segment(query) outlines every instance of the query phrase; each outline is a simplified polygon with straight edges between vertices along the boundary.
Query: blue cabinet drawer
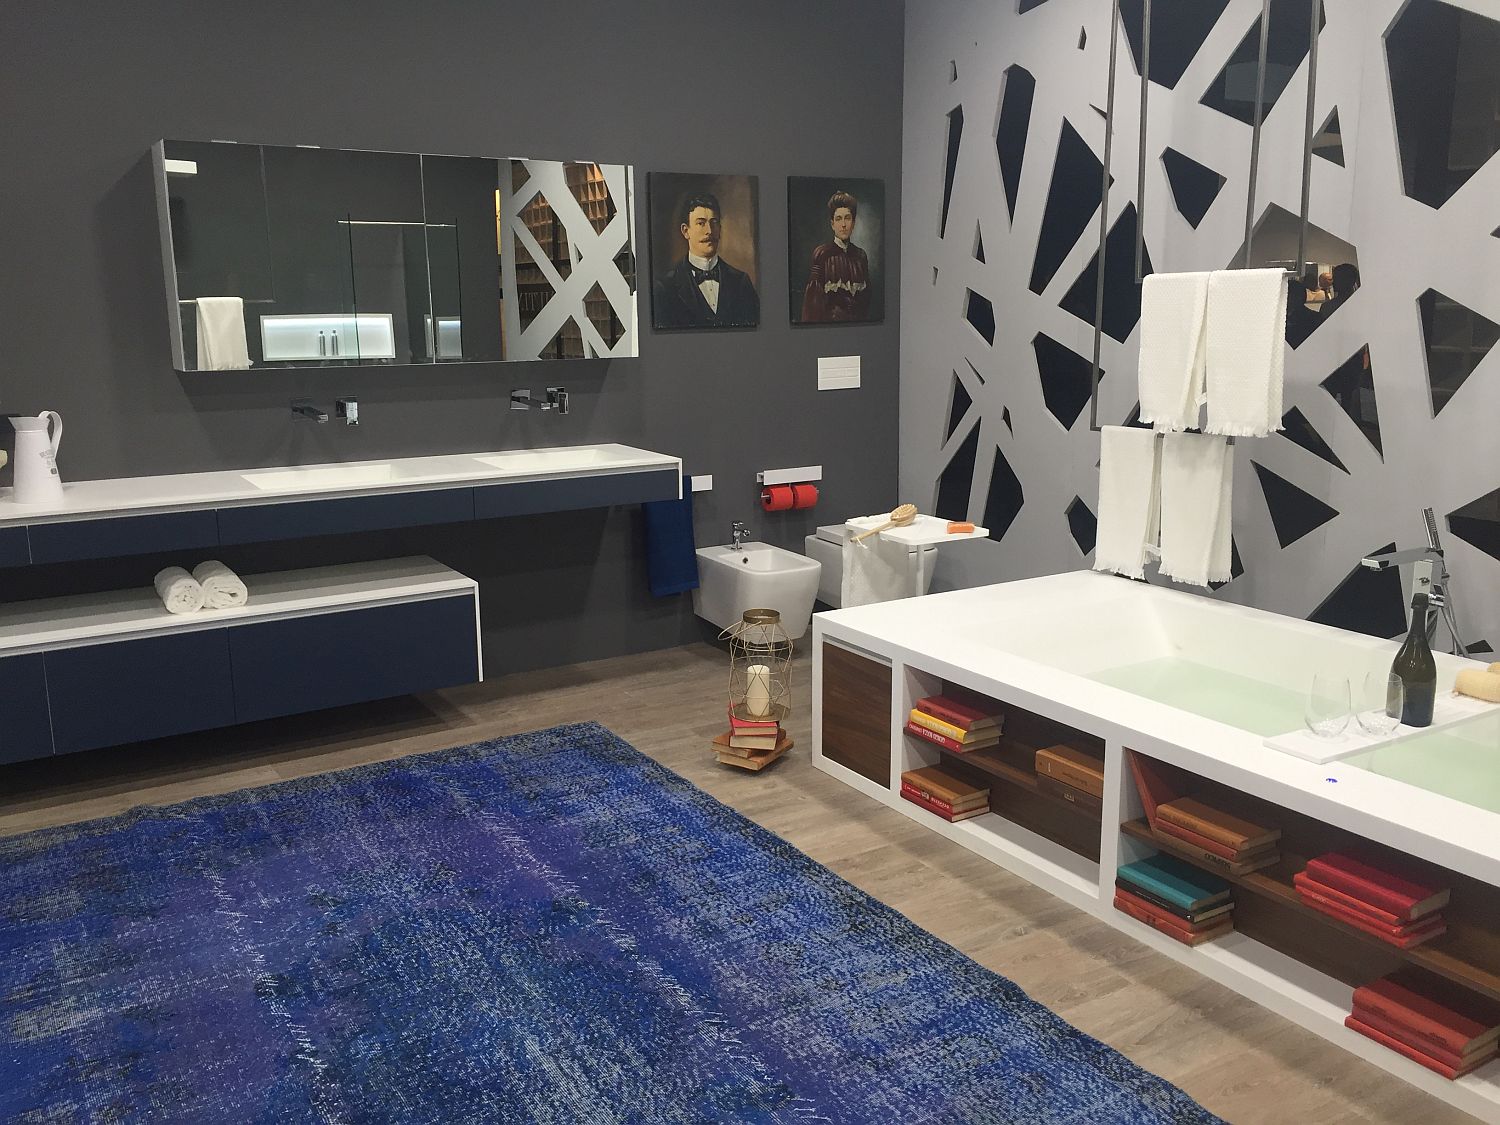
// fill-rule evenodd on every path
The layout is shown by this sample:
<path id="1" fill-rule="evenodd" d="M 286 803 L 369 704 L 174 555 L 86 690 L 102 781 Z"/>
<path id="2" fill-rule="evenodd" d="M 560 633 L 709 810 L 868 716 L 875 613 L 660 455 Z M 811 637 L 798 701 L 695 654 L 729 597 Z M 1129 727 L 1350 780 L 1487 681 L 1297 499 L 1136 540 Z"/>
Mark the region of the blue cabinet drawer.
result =
<path id="1" fill-rule="evenodd" d="M 521 482 L 476 487 L 474 491 L 474 518 L 483 519 L 600 507 L 677 498 L 679 491 L 679 475 L 675 468 L 583 477 Z"/>
<path id="2" fill-rule="evenodd" d="M 420 601 L 243 625 L 229 631 L 237 719 L 241 722 L 432 690 L 476 681 L 479 676 L 476 604 L 470 593 Z"/>
<path id="3" fill-rule="evenodd" d="M 0 527 L 0 567 L 24 566 L 31 562 L 27 527 L 23 526 Z"/>
<path id="4" fill-rule="evenodd" d="M 469 521 L 474 518 L 472 487 L 221 508 L 217 511 L 219 540 L 226 544 L 260 542 L 403 527 Z"/>
<path id="5" fill-rule="evenodd" d="M 43 564 L 171 551 L 215 548 L 219 542 L 216 516 L 212 509 L 36 524 L 29 525 L 30 561 L 35 564 Z"/>
<path id="6" fill-rule="evenodd" d="M 52 753 L 52 738 L 48 712 L 48 697 L 43 655 L 38 654 L 0 658 L 0 763 L 19 761 L 48 756 Z"/>
<path id="7" fill-rule="evenodd" d="M 235 721 L 227 633 L 225 629 L 210 629 L 47 652 L 45 664 L 55 750 L 64 753 L 228 725 Z"/>

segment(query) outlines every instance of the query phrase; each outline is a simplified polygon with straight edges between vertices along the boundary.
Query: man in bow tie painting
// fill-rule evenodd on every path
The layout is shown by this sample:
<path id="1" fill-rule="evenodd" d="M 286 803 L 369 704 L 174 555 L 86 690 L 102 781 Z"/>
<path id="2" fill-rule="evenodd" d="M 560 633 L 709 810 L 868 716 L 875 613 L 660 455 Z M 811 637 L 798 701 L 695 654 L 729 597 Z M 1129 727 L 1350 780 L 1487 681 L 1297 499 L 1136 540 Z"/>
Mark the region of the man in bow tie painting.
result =
<path id="1" fill-rule="evenodd" d="M 759 297 L 750 276 L 722 259 L 718 253 L 723 232 L 723 210 L 716 195 L 706 191 L 689 192 L 679 208 L 679 230 L 686 254 L 655 281 L 653 299 L 653 321 L 658 328 L 705 327 L 754 327 L 760 320 Z"/>

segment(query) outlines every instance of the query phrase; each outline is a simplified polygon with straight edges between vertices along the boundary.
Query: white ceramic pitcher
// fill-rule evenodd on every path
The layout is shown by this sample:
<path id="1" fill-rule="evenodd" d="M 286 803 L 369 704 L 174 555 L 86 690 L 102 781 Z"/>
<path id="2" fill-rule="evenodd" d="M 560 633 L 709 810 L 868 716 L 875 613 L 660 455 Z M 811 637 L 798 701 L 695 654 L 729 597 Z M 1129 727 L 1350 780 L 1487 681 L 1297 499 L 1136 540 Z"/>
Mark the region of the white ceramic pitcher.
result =
<path id="1" fill-rule="evenodd" d="M 45 411 L 34 417 L 11 417 L 11 423 L 17 433 L 13 466 L 13 499 L 20 504 L 50 504 L 63 502 L 63 490 L 56 460 L 63 430 L 62 418 L 55 411 Z"/>

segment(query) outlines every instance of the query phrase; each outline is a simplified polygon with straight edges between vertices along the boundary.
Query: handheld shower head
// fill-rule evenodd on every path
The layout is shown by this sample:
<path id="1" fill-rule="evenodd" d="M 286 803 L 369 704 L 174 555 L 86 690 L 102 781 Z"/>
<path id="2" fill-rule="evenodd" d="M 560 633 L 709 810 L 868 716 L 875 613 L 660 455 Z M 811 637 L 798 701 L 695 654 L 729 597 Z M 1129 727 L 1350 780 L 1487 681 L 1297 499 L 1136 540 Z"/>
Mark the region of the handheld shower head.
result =
<path id="1" fill-rule="evenodd" d="M 1442 553 L 1436 521 L 1433 509 L 1431 506 L 1424 508 L 1423 513 L 1427 536 L 1429 549 L 1441 555 Z"/>

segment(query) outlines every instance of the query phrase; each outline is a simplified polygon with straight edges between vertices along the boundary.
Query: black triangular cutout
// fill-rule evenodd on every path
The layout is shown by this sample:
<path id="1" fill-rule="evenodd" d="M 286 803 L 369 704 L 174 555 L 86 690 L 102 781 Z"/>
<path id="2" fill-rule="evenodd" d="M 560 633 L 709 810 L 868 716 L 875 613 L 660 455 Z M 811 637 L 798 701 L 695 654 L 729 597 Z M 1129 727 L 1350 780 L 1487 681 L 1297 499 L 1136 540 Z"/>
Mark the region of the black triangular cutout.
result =
<path id="1" fill-rule="evenodd" d="M 1338 516 L 1337 510 L 1282 478 L 1257 462 L 1251 461 L 1258 475 L 1280 546 L 1285 548 Z"/>
<path id="2" fill-rule="evenodd" d="M 1373 376 L 1368 358 L 1369 347 L 1362 347 L 1321 384 L 1365 435 L 1375 449 L 1384 457 Z"/>
<path id="3" fill-rule="evenodd" d="M 1095 514 L 1080 497 L 1075 496 L 1066 511 L 1070 532 L 1082 554 L 1086 555 L 1093 551 L 1096 544 L 1097 530 L 1097 520 Z"/>
<path id="4" fill-rule="evenodd" d="M 1078 42 L 1078 49 L 1083 51 L 1086 47 L 1087 41 L 1087 35 L 1086 28 L 1080 27 Z"/>
<path id="5" fill-rule="evenodd" d="M 1229 0 L 1154 0 L 1150 80 L 1169 89 L 1174 89 L 1228 5 Z M 1120 10 L 1127 41 L 1137 75 L 1141 70 L 1143 12 L 1143 0 L 1122 0 Z"/>
<path id="6" fill-rule="evenodd" d="M 1319 457 L 1346 474 L 1347 469 L 1332 450 L 1299 409 L 1293 408 L 1282 418 L 1282 436 Z"/>
<path id="7" fill-rule="evenodd" d="M 1042 293 L 1081 236 L 1100 205 L 1102 194 L 1102 164 L 1089 146 L 1067 120 L 1063 121 L 1047 202 L 1044 210 L 1029 287 L 1033 293 Z"/>
<path id="8" fill-rule="evenodd" d="M 1313 153 L 1341 167 L 1345 167 L 1344 151 L 1338 110 L 1336 106 L 1313 139 Z"/>
<path id="9" fill-rule="evenodd" d="M 1039 333 L 1032 342 L 1046 407 L 1066 429 L 1071 429 L 1090 400 L 1092 363 L 1069 348 L 1044 334 Z"/>
<path id="10" fill-rule="evenodd" d="M 976 425 L 956 451 L 943 471 L 939 479 L 934 511 L 937 516 L 946 520 L 967 520 L 980 428 Z"/>
<path id="11" fill-rule="evenodd" d="M 1226 182 L 1224 176 L 1169 146 L 1163 151 L 1162 162 L 1176 207 L 1192 228 L 1197 229 Z"/>
<path id="12" fill-rule="evenodd" d="M 985 263 L 985 256 L 983 240 L 980 226 L 976 221 L 975 236 L 975 242 L 973 254 L 974 258 L 981 263 Z"/>
<path id="13" fill-rule="evenodd" d="M 1444 409 L 1500 340 L 1500 325 L 1433 289 L 1429 289 L 1417 300 L 1427 360 L 1427 369 L 1434 418 Z"/>
<path id="14" fill-rule="evenodd" d="M 996 446 L 983 524 L 988 528 L 990 539 L 1000 541 L 1014 522 L 1024 503 L 1024 496 L 1021 484 L 1002 451 Z"/>
<path id="15" fill-rule="evenodd" d="M 963 112 L 961 106 L 957 106 L 947 114 L 948 122 L 947 142 L 944 175 L 944 183 L 939 236 L 944 237 L 946 233 L 946 226 L 956 174 L 957 163 L 961 142 L 963 126 Z"/>
<path id="16" fill-rule="evenodd" d="M 1011 416 L 1009 409 L 1006 407 L 1002 409 L 1002 422 L 1012 434 L 1014 433 Z"/>
<path id="17" fill-rule="evenodd" d="M 1019 0 L 1018 9 L 1018 14 L 1024 14 L 1042 5 L 1047 0 Z"/>
<path id="18" fill-rule="evenodd" d="M 996 129 L 995 141 L 1009 217 L 1013 220 L 1026 148 L 1036 83 L 1030 72 L 1017 65 L 1006 69 L 1004 76 L 1004 89 Z"/>
<path id="19" fill-rule="evenodd" d="M 1405 605 L 1401 584 L 1400 567 L 1390 567 L 1377 571 L 1356 565 L 1347 576 L 1309 617 L 1313 622 L 1384 638 L 1391 638 L 1404 632 L 1407 627 Z M 1370 554 L 1382 553 L 1396 549 L 1393 542 Z"/>
<path id="20" fill-rule="evenodd" d="M 1452 533 L 1500 562 L 1500 488 L 1454 511 L 1448 515 L 1448 525 Z"/>
<path id="21" fill-rule="evenodd" d="M 1141 286 L 1135 282 L 1134 265 L 1136 230 L 1136 213 L 1134 204 L 1127 204 L 1108 236 L 1106 250 L 1105 295 L 1103 326 L 1105 333 L 1123 344 L 1140 320 Z M 1094 322 L 1098 257 L 1097 251 L 1087 267 L 1060 301 L 1060 307 L 1092 326 Z M 1148 248 L 1143 257 L 1143 276 L 1153 272 Z"/>
<path id="22" fill-rule="evenodd" d="M 964 362 L 969 366 L 977 381 L 980 385 L 984 385 L 986 381 L 984 376 L 973 363 L 973 362 L 966 357 Z"/>
<path id="23" fill-rule="evenodd" d="M 957 373 L 954 371 L 952 398 L 947 428 L 945 435 L 945 441 L 953 435 L 971 405 L 972 401 Z"/>
<path id="24" fill-rule="evenodd" d="M 987 344 L 993 345 L 996 328 L 993 306 L 989 299 L 971 290 L 967 290 L 965 317 L 985 340 Z"/>
<path id="25" fill-rule="evenodd" d="M 1266 119 L 1308 54 L 1310 37 L 1308 0 L 1271 0 L 1266 77 L 1263 87 L 1262 120 Z M 1261 18 L 1257 16 L 1253 24 L 1200 100 L 1201 104 L 1249 124 L 1253 122 L 1256 95 Z M 1326 25 L 1326 11 L 1320 14 L 1320 29 Z M 1151 71 L 1156 72 L 1155 51 Z"/>

